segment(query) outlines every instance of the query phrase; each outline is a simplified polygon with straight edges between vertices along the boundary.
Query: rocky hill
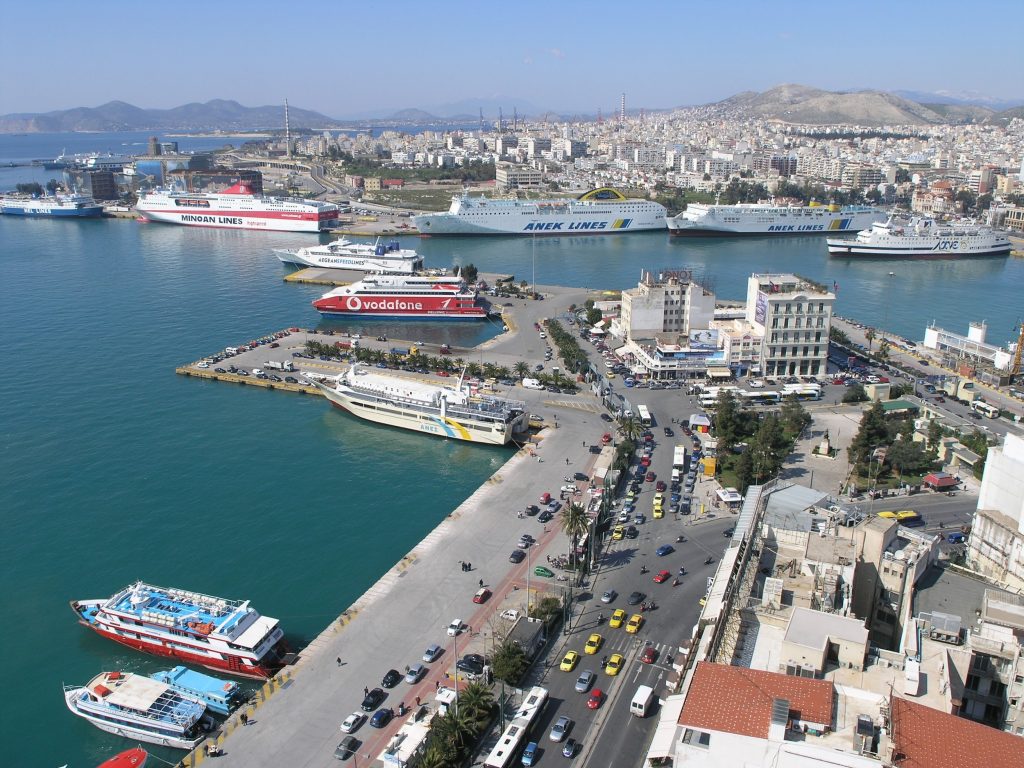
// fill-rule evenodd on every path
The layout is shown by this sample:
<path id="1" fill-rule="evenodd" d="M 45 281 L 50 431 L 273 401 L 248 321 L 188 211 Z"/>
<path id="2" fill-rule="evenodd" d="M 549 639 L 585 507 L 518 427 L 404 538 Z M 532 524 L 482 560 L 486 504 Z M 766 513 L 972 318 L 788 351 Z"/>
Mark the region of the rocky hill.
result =
<path id="1" fill-rule="evenodd" d="M 284 127 L 283 105 L 247 107 L 230 100 L 212 100 L 205 103 L 192 103 L 169 109 L 143 109 L 117 100 L 94 108 L 83 107 L 38 114 L 10 114 L 0 116 L 0 133 L 25 132 L 111 131 L 184 130 L 190 131 L 213 130 L 235 130 L 244 131 Z M 289 107 L 289 121 L 293 128 L 324 128 L 338 125 L 338 121 L 313 111 Z"/>

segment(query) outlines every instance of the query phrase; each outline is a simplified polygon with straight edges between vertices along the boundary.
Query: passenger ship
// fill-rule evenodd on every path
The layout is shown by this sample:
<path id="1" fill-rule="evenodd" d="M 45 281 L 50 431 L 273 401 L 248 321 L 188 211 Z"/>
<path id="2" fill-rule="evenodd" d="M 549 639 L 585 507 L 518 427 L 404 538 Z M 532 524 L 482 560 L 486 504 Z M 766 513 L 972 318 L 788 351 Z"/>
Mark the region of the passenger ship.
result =
<path id="1" fill-rule="evenodd" d="M 397 240 L 392 240 L 385 245 L 378 239 L 375 244 L 357 243 L 343 237 L 326 244 L 296 249 L 273 249 L 282 263 L 305 267 L 323 267 L 368 272 L 375 272 L 395 274 L 411 274 L 423 267 L 423 258 L 414 250 L 401 248 Z"/>
<path id="2" fill-rule="evenodd" d="M 472 197 L 465 194 L 454 196 L 449 210 L 444 213 L 415 216 L 413 220 L 421 235 L 538 235 L 616 234 L 635 231 L 664 229 L 666 210 L 660 204 L 644 199 L 626 197 L 616 190 L 608 187 L 589 191 L 575 200 L 563 199 L 538 200 L 492 199 L 481 196 Z"/>
<path id="3" fill-rule="evenodd" d="M 335 406 L 360 418 L 379 423 L 454 439 L 503 446 L 517 433 L 526 431 L 529 415 L 524 402 L 488 396 L 473 395 L 461 376 L 454 388 L 439 386 L 415 379 L 367 371 L 354 365 L 338 377 L 334 387 L 314 382 L 323 395 Z"/>
<path id="4" fill-rule="evenodd" d="M 107 732 L 133 740 L 174 748 L 192 750 L 207 736 L 203 728 L 206 707 L 200 700 L 144 676 L 114 671 L 101 673 L 84 686 L 64 686 L 65 702 L 71 712 Z"/>
<path id="5" fill-rule="evenodd" d="M 79 622 L 100 634 L 126 646 L 148 653 L 171 658 L 240 676 L 260 679 L 272 676 L 283 664 L 285 649 L 283 634 L 277 619 L 263 616 L 244 601 L 229 600 L 182 590 L 157 587 L 140 581 L 121 590 L 110 598 L 72 601 L 71 605 L 79 618 Z"/>
<path id="6" fill-rule="evenodd" d="M 204 227 L 255 229 L 271 231 L 317 232 L 338 226 L 340 210 L 337 205 L 320 201 L 291 198 L 278 198 L 255 195 L 245 183 L 239 183 L 219 193 L 192 193 L 157 190 L 142 193 L 135 208 L 143 219 L 150 221 Z"/>
<path id="7" fill-rule="evenodd" d="M 88 195 L 76 194 L 55 196 L 35 197 L 24 195 L 7 195 L 0 197 L 0 213 L 7 215 L 34 216 L 60 218 L 93 218 L 103 216 L 103 207 Z"/>
<path id="8" fill-rule="evenodd" d="M 886 213 L 879 209 L 866 206 L 846 206 L 811 204 L 807 206 L 789 206 L 769 204 L 747 204 L 725 205 L 692 203 L 680 214 L 666 219 L 669 234 L 675 236 L 725 236 L 748 235 L 767 236 L 835 234 L 845 232 L 852 234 L 886 218 Z"/>
<path id="9" fill-rule="evenodd" d="M 925 259 L 1007 255 L 1011 249 L 1010 239 L 1003 234 L 971 222 L 940 223 L 928 218 L 914 217 L 904 224 L 893 219 L 881 223 L 876 223 L 869 229 L 859 232 L 855 239 L 826 240 L 830 256 Z"/>
<path id="10" fill-rule="evenodd" d="M 334 289 L 313 302 L 313 306 L 324 316 L 367 316 L 393 318 L 438 319 L 485 319 L 489 313 L 475 289 L 470 288 L 459 276 L 449 277 L 391 275 L 366 276 L 356 283 Z"/>

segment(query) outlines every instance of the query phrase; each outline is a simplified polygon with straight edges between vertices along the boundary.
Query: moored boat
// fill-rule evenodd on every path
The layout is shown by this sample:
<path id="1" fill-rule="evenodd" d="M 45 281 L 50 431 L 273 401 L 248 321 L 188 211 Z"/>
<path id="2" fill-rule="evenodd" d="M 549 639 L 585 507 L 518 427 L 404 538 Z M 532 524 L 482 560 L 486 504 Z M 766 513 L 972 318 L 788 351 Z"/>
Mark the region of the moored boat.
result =
<path id="1" fill-rule="evenodd" d="M 1010 239 L 1004 234 L 971 222 L 940 222 L 924 217 L 914 217 L 905 222 L 893 218 L 858 233 L 855 239 L 826 240 L 830 256 L 844 256 L 868 258 L 919 259 L 947 259 L 986 256 L 1003 256 L 1009 254 L 1011 247 Z"/>
<path id="2" fill-rule="evenodd" d="M 97 768 L 145 768 L 148 757 L 148 753 L 140 747 L 135 747 L 124 751 L 100 764 Z"/>
<path id="3" fill-rule="evenodd" d="M 312 303 L 322 315 L 347 317 L 366 316 L 402 319 L 486 319 L 489 309 L 479 297 L 478 291 L 470 287 L 458 276 L 451 277 L 391 275 L 372 275 L 350 285 L 335 288 Z"/>
<path id="4" fill-rule="evenodd" d="M 353 242 L 343 237 L 326 244 L 296 249 L 274 249 L 274 252 L 283 263 L 306 267 L 323 267 L 359 271 L 368 273 L 411 274 L 423 266 L 423 258 L 414 250 L 400 248 L 398 240 L 392 240 L 385 245 L 379 239 L 373 244 Z"/>
<path id="5" fill-rule="evenodd" d="M 78 194 L 69 194 L 43 197 L 33 197 L 25 195 L 5 195 L 0 198 L 0 213 L 7 215 L 62 218 L 93 218 L 103 216 L 103 207 L 89 196 Z"/>
<path id="6" fill-rule="evenodd" d="M 199 699 L 212 711 L 226 716 L 241 703 L 242 691 L 238 683 L 221 679 L 180 666 L 176 666 L 170 670 L 156 672 L 150 675 L 152 679 L 167 685 L 173 689 Z"/>
<path id="7" fill-rule="evenodd" d="M 875 222 L 885 220 L 886 214 L 882 210 L 866 206 L 847 206 L 811 204 L 806 206 L 777 205 L 772 203 L 743 203 L 731 205 L 692 203 L 680 214 L 666 219 L 669 234 L 675 236 L 728 236 L 751 235 L 763 236 L 851 234 L 870 226 Z"/>
<path id="8" fill-rule="evenodd" d="M 71 712 L 107 732 L 133 740 L 180 749 L 193 749 L 204 739 L 203 718 L 206 707 L 201 701 L 144 676 L 114 671 L 101 673 L 84 686 L 64 686 L 65 702 Z"/>
<path id="9" fill-rule="evenodd" d="M 184 590 L 157 587 L 140 581 L 121 590 L 109 598 L 72 601 L 71 605 L 82 624 L 102 635 L 131 648 L 159 656 L 168 657 L 243 677 L 264 678 L 271 676 L 283 665 L 286 651 L 283 634 L 277 619 L 263 616 L 246 601 L 229 600 Z"/>

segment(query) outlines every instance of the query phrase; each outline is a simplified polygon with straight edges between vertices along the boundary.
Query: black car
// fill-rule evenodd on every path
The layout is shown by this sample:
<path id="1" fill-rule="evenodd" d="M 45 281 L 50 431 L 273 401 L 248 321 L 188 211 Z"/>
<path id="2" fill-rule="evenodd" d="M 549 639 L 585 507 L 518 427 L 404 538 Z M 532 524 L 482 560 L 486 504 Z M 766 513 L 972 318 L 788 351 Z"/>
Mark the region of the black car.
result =
<path id="1" fill-rule="evenodd" d="M 645 593 L 635 591 L 629 594 L 627 601 L 627 605 L 635 605 L 639 604 L 644 601 L 646 597 Z"/>
<path id="2" fill-rule="evenodd" d="M 474 653 L 468 653 L 463 656 L 462 660 L 481 666 L 485 665 L 487 660 L 483 655 Z"/>
<path id="3" fill-rule="evenodd" d="M 374 710 L 383 702 L 387 695 L 383 689 L 379 688 L 374 688 L 367 693 L 361 704 L 361 709 L 366 712 L 370 712 Z"/>
<path id="4" fill-rule="evenodd" d="M 673 430 L 669 427 L 664 427 L 663 429 L 664 435 L 669 437 L 674 436 L 674 434 Z"/>
<path id="5" fill-rule="evenodd" d="M 638 530 L 635 526 L 631 525 L 625 529 L 625 534 L 626 538 L 633 539 L 637 538 L 639 534 Z"/>
<path id="6" fill-rule="evenodd" d="M 224 368 L 218 367 L 216 369 L 215 367 L 215 372 L 220 373 L 224 373 L 226 372 Z"/>
<path id="7" fill-rule="evenodd" d="M 526 508 L 524 513 L 528 516 L 536 516 L 540 511 L 538 506 L 530 504 Z"/>
<path id="8" fill-rule="evenodd" d="M 526 556 L 522 550 L 516 549 L 510 554 L 509 559 L 510 562 L 518 564 L 524 560 Z"/>
<path id="9" fill-rule="evenodd" d="M 599 415 L 601 419 L 606 422 L 610 422 L 613 421 L 612 417 L 608 414 L 607 413 L 603 413 Z"/>
<path id="10" fill-rule="evenodd" d="M 483 671 L 483 664 L 479 664 L 472 660 L 464 658 L 459 660 L 456 665 L 457 670 L 466 673 L 474 675 L 481 675 Z"/>
<path id="11" fill-rule="evenodd" d="M 544 510 L 538 517 L 538 522 L 545 523 L 553 519 L 553 514 L 548 510 Z"/>
<path id="12" fill-rule="evenodd" d="M 382 683 L 383 687 L 389 689 L 394 687 L 402 680 L 402 676 L 396 669 L 390 669 L 383 678 Z"/>

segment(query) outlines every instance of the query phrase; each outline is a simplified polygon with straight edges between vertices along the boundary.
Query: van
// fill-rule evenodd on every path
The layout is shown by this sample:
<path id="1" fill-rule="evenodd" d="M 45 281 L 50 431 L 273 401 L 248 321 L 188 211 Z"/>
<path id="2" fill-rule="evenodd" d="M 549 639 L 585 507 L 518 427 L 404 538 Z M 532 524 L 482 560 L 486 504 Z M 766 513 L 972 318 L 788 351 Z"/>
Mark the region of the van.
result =
<path id="1" fill-rule="evenodd" d="M 673 468 L 671 474 L 671 482 L 678 482 L 681 476 L 679 468 Z"/>
<path id="2" fill-rule="evenodd" d="M 654 692 L 652 686 L 640 685 L 633 697 L 630 704 L 630 713 L 635 716 L 642 718 L 646 717 L 652 706 L 654 698 Z"/>
<path id="3" fill-rule="evenodd" d="M 229 355 L 235 355 L 239 353 L 240 351 L 238 348 L 234 347 L 226 347 L 225 352 Z"/>

